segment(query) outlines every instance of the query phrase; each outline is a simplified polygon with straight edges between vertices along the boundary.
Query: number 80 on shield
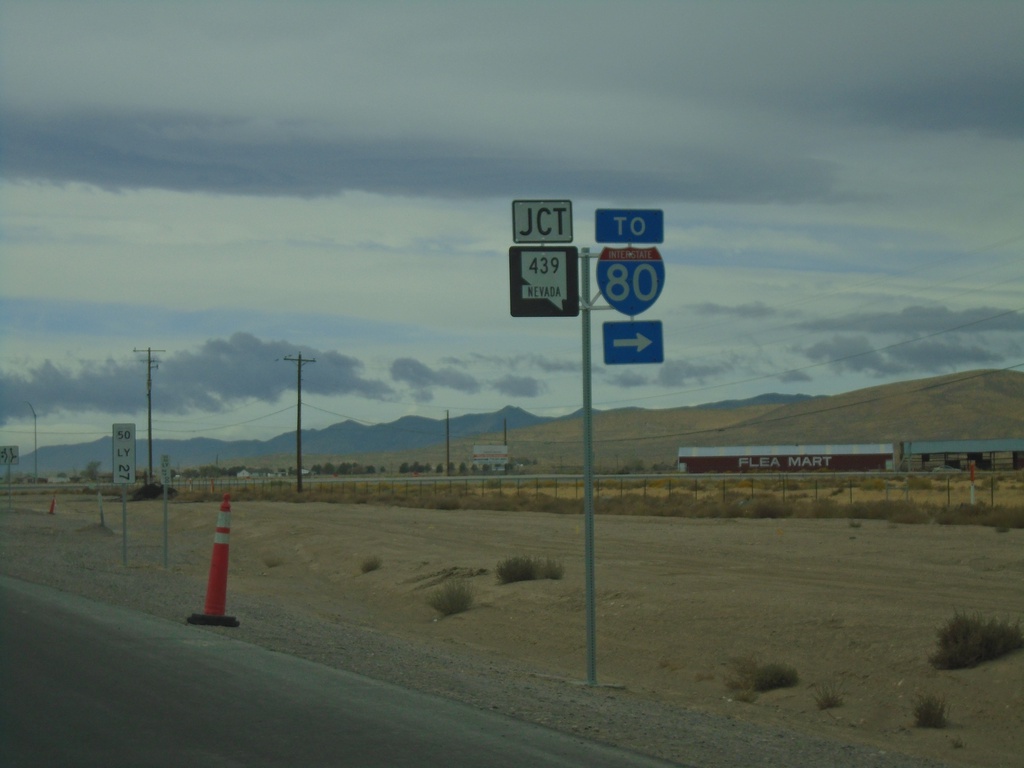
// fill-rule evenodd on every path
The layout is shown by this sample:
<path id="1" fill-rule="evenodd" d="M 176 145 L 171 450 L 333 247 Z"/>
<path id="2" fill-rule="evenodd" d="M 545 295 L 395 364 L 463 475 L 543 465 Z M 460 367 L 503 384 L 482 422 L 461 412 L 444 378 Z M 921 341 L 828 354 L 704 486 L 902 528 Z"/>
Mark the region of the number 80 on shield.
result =
<path id="1" fill-rule="evenodd" d="M 664 264 L 656 248 L 630 248 L 620 249 L 604 248 L 597 263 L 596 274 L 599 289 L 610 306 L 629 316 L 635 316 L 649 309 L 657 299 L 663 287 L 665 273 Z"/>

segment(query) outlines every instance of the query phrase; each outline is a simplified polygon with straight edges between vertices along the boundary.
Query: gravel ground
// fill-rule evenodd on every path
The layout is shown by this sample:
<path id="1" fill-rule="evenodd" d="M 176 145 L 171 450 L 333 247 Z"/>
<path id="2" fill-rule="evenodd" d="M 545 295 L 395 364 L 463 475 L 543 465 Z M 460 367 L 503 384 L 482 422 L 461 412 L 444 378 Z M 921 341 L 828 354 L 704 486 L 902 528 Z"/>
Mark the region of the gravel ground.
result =
<path id="1" fill-rule="evenodd" d="M 196 627 L 196 632 L 215 632 L 291 655 L 470 704 L 559 730 L 614 744 L 684 765 L 715 768 L 760 766 L 764 768 L 856 768 L 937 768 L 948 764 L 808 737 L 797 733 L 649 701 L 621 689 L 587 686 L 578 681 L 542 676 L 518 664 L 454 648 L 412 642 L 340 620 L 336 615 L 322 618 L 279 600 L 232 594 L 228 612 L 241 620 L 239 628 Z M 0 512 L 0 573 L 182 623 L 193 612 L 202 612 L 206 582 L 171 564 L 169 571 L 159 567 L 159 553 L 147 552 L 148 565 L 131 565 L 139 559 L 135 548 L 127 568 L 121 564 L 120 533 L 72 516 L 51 516 L 15 505 Z M 175 560 L 208 561 L 210 548 L 208 534 L 186 551 L 176 550 Z"/>

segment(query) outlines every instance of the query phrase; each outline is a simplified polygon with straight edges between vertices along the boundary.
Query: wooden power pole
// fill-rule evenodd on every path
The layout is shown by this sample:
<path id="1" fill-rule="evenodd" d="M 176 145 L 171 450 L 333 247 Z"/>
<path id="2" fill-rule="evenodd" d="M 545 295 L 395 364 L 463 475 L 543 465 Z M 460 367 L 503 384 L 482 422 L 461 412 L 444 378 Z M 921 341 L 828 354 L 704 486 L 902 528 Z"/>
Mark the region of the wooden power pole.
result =
<path id="1" fill-rule="evenodd" d="M 302 370 L 303 365 L 316 362 L 316 358 L 303 358 L 300 351 L 298 357 L 286 356 L 284 360 L 296 363 L 297 373 L 297 416 L 296 439 L 296 460 L 297 482 L 297 492 L 301 493 L 303 488 L 302 465 L 302 451 L 301 432 L 302 428 L 301 413 L 301 404 Z"/>
<path id="2" fill-rule="evenodd" d="M 152 371 L 157 368 L 159 361 L 154 361 L 152 357 L 153 352 L 163 352 L 167 350 L 156 350 L 146 347 L 147 359 L 146 358 L 147 369 L 146 390 L 147 394 L 147 432 L 148 454 L 148 470 L 144 484 L 148 485 L 152 482 L 153 474 L 153 451 L 152 428 Z M 144 351 L 134 347 L 133 352 L 138 353 Z"/>

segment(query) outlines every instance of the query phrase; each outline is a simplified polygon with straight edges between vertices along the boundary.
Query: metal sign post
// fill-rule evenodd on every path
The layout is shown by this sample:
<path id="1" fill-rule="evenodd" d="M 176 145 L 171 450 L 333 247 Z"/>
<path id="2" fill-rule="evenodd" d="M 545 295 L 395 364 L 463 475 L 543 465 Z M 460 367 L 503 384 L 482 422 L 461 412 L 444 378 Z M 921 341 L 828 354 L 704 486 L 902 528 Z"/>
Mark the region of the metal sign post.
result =
<path id="1" fill-rule="evenodd" d="M 583 469 L 585 536 L 585 595 L 587 664 L 587 685 L 596 685 L 596 619 L 594 529 L 593 450 L 592 385 L 591 318 L 592 302 L 590 298 L 590 248 L 582 248 L 581 253 L 581 291 L 583 385 L 582 389 L 583 407 Z"/>
<path id="2" fill-rule="evenodd" d="M 127 566 L 127 486 L 135 482 L 136 458 L 136 431 L 134 423 L 113 424 L 112 449 L 113 482 L 122 486 L 122 557 L 123 565 Z"/>
<path id="3" fill-rule="evenodd" d="M 513 242 L 543 244 L 538 246 L 514 246 L 509 250 L 510 310 L 514 317 L 582 316 L 583 469 L 585 537 L 586 684 L 596 686 L 596 625 L 594 477 L 591 310 L 614 308 L 631 317 L 631 322 L 605 324 L 605 364 L 662 363 L 664 358 L 661 321 L 633 323 L 632 316 L 648 309 L 659 296 L 664 280 L 664 265 L 656 248 L 632 248 L 632 243 L 661 243 L 663 238 L 663 212 L 659 210 L 597 210 L 595 231 L 597 242 L 624 242 L 630 244 L 626 249 L 603 249 L 597 275 L 600 292 L 590 297 L 590 248 L 556 247 L 548 243 L 572 243 L 572 201 L 513 200 Z M 610 306 L 594 307 L 594 303 L 602 294 Z M 579 294 L 576 302 L 577 270 Z"/>
<path id="4" fill-rule="evenodd" d="M 11 466 L 19 463 L 19 446 L 0 446 L 0 464 L 6 465 L 6 477 L 8 490 L 9 510 L 13 510 L 12 483 Z"/>
<path id="5" fill-rule="evenodd" d="M 166 570 L 168 566 L 168 487 L 170 483 L 170 459 L 169 455 L 161 455 L 161 476 L 163 495 L 163 565 Z"/>

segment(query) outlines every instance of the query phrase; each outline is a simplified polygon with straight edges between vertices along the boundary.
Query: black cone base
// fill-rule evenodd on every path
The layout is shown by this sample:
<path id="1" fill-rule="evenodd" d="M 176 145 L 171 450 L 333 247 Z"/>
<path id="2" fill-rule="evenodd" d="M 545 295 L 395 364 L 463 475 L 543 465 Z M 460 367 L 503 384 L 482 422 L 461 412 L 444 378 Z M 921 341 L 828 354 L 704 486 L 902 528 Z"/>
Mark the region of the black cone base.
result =
<path id="1" fill-rule="evenodd" d="M 232 616 L 220 615 L 192 614 L 186 621 L 190 624 L 237 627 L 241 625 L 238 619 Z"/>

